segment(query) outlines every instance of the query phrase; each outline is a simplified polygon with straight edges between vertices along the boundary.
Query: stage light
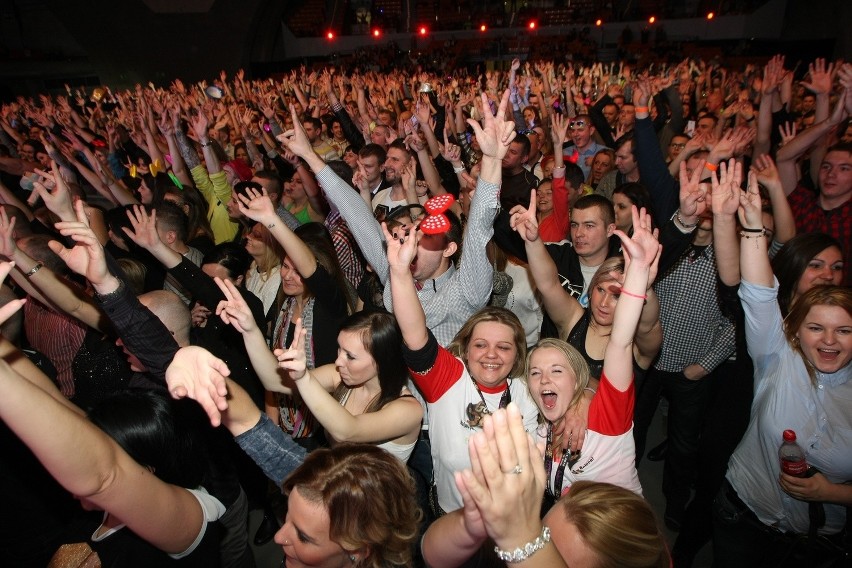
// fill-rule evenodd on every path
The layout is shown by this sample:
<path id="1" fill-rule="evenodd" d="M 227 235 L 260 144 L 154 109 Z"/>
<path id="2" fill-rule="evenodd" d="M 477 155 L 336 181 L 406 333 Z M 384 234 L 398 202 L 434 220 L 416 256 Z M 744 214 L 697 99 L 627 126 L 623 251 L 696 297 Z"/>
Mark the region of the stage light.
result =
<path id="1" fill-rule="evenodd" d="M 422 37 L 423 36 L 427 35 L 428 31 L 426 27 L 425 26 L 421 26 L 419 29 L 419 33 Z"/>
<path id="2" fill-rule="evenodd" d="M 376 28 L 372 30 L 372 35 L 376 38 L 380 37 L 381 33 L 380 29 Z"/>
<path id="3" fill-rule="evenodd" d="M 529 22 L 528 26 L 530 30 L 535 30 L 537 25 L 535 20 Z"/>
<path id="4" fill-rule="evenodd" d="M 600 26 L 602 25 L 602 21 L 601 19 L 597 19 L 595 23 L 596 26 Z"/>
<path id="5" fill-rule="evenodd" d="M 712 20 L 715 16 L 714 12 L 708 12 L 706 17 L 708 20 Z"/>
<path id="6" fill-rule="evenodd" d="M 328 31 L 327 34 L 327 39 L 332 40 L 335 38 L 334 34 L 332 31 Z"/>
<path id="7" fill-rule="evenodd" d="M 483 32 L 485 32 L 487 30 L 487 26 L 484 24 L 483 23 L 480 27 L 480 31 Z"/>
<path id="8" fill-rule="evenodd" d="M 655 16 L 651 16 L 648 21 L 650 24 L 654 24 L 656 22 L 656 18 Z"/>

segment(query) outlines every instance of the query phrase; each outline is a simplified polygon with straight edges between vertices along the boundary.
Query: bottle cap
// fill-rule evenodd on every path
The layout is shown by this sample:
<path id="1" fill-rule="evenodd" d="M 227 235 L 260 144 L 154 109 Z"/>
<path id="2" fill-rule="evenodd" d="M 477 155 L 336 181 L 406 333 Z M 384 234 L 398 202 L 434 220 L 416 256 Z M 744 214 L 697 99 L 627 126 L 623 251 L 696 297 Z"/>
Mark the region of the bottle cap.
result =
<path id="1" fill-rule="evenodd" d="M 796 441 L 796 435 L 795 431 L 791 430 L 787 429 L 789 430 L 784 430 L 783 435 L 783 440 L 788 442 L 792 442 Z"/>

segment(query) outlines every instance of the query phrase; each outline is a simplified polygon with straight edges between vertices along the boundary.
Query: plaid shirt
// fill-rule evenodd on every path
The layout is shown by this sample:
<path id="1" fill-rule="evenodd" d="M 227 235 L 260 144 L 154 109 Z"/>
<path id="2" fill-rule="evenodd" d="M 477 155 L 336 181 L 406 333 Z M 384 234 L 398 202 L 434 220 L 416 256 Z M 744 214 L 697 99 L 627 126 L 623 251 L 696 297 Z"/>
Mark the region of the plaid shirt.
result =
<path id="1" fill-rule="evenodd" d="M 663 330 L 663 341 L 659 358 L 655 366 L 658 370 L 669 372 L 681 372 L 685 367 L 697 363 L 710 373 L 733 354 L 735 347 L 735 327 L 732 321 L 722 314 L 718 298 L 718 277 L 713 246 L 709 245 L 702 252 L 692 247 L 655 283 L 654 288 L 660 299 L 660 317 Z"/>
<path id="2" fill-rule="evenodd" d="M 820 207 L 818 201 L 818 194 L 800 184 L 789 194 L 788 199 L 794 216 L 797 233 L 816 232 L 826 233 L 838 240 L 843 248 L 844 270 L 844 285 L 852 285 L 852 240 L 852 199 L 847 200 L 843 205 L 831 210 L 825 210 Z"/>

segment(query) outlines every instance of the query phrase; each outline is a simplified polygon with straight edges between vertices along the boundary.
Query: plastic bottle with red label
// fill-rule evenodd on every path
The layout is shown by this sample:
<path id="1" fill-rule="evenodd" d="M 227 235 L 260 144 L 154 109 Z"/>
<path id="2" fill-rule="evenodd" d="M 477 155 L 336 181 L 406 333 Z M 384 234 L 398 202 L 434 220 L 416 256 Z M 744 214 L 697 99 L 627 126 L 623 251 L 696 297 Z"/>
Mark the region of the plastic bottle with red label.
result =
<path id="1" fill-rule="evenodd" d="M 808 469 L 805 453 L 801 446 L 796 441 L 796 433 L 792 430 L 785 430 L 783 433 L 783 442 L 779 449 L 779 455 L 781 471 L 789 475 L 797 477 L 806 477 Z"/>

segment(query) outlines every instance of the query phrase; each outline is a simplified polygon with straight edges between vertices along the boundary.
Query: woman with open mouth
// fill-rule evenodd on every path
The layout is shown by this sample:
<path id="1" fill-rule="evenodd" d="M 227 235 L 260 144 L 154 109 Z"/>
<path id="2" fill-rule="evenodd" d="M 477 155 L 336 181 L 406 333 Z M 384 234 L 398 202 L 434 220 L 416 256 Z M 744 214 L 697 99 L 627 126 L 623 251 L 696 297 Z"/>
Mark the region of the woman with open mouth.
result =
<path id="1" fill-rule="evenodd" d="M 639 213 L 634 205 L 632 212 L 634 232 L 631 238 L 621 231 L 616 231 L 623 243 L 625 270 L 619 291 L 620 297 L 612 313 L 612 323 L 604 355 L 599 386 L 589 408 L 588 431 L 581 452 L 573 453 L 563 449 L 562 424 L 568 414 L 577 410 L 588 387 L 590 375 L 588 364 L 580 352 L 564 341 L 550 338 L 542 340 L 530 350 L 527 359 L 527 379 L 531 393 L 546 423 L 538 431 L 539 441 L 545 442 L 546 495 L 550 503 L 554 502 L 577 481 L 584 480 L 613 483 L 641 495 L 641 487 L 635 465 L 635 447 L 632 434 L 632 420 L 635 397 L 634 382 L 634 340 L 643 311 L 648 287 L 656 271 L 661 247 L 651 230 L 651 218 L 644 209 Z"/>

